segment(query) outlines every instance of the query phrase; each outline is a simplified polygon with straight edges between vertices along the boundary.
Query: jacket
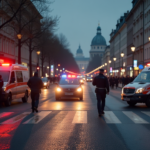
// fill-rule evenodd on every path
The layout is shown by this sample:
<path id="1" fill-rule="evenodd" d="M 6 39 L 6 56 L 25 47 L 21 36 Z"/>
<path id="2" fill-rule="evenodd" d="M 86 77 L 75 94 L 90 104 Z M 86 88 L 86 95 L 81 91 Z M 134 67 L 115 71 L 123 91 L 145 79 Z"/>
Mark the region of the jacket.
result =
<path id="1" fill-rule="evenodd" d="M 35 76 L 33 77 L 31 77 L 28 82 L 27 84 L 30 88 L 31 89 L 31 93 L 41 93 L 41 90 L 43 86 L 43 82 L 42 81 L 39 77 Z"/>
<path id="2" fill-rule="evenodd" d="M 97 89 L 100 89 L 101 88 L 101 89 L 106 89 L 105 92 L 106 92 L 107 89 L 107 92 L 109 92 L 109 83 L 108 83 L 108 80 L 106 76 L 104 76 L 103 74 L 99 74 L 98 76 L 95 77 L 93 81 L 93 85 L 97 87 Z M 96 92 L 96 93 L 98 93 Z M 106 93 L 105 94 L 106 94 Z"/>

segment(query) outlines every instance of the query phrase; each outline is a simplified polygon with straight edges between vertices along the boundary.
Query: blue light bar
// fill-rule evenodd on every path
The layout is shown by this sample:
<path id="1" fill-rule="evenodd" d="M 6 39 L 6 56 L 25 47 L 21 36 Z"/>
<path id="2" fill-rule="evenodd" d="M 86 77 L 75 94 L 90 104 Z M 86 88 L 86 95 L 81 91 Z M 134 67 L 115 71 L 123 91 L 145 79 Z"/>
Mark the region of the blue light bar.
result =
<path id="1" fill-rule="evenodd" d="M 67 75 L 62 75 L 62 78 L 67 78 Z"/>

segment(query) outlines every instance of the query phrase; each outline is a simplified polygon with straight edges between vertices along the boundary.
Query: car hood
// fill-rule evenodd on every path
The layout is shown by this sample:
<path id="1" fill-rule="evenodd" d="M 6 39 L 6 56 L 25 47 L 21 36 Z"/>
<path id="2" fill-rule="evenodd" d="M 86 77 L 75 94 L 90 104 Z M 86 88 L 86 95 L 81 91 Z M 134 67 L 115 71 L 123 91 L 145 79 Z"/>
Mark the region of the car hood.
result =
<path id="1" fill-rule="evenodd" d="M 81 86 L 79 85 L 59 85 L 59 87 L 64 88 L 77 88 Z"/>
<path id="2" fill-rule="evenodd" d="M 148 85 L 150 85 L 150 83 L 147 83 L 141 84 L 141 82 L 132 82 L 134 83 L 130 83 L 123 88 L 135 88 L 136 89 L 146 87 Z"/>

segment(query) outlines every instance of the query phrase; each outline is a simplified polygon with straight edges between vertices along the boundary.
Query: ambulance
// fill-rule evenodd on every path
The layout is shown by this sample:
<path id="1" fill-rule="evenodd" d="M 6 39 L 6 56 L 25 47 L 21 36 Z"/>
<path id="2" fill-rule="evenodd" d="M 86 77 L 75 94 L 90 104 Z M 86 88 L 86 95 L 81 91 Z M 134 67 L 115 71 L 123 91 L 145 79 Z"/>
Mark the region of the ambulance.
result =
<path id="1" fill-rule="evenodd" d="M 130 106 L 133 106 L 137 104 L 135 103 L 144 103 L 148 106 L 146 107 L 150 107 L 150 66 L 149 66 L 145 68 L 144 68 L 140 74 L 134 79 L 134 81 L 128 84 L 122 88 L 122 92 L 121 97 L 122 100 L 127 102 Z"/>
<path id="2" fill-rule="evenodd" d="M 25 104 L 28 100 L 28 99 L 30 92 L 30 90 L 27 84 L 27 83 L 29 79 L 29 73 L 28 68 L 22 65 L 16 64 L 12 64 L 12 65 L 8 63 L 3 63 L 1 64 L 0 65 L 0 75 L 2 75 L 2 78 L 4 82 L 2 93 L 0 96 L 0 101 L 5 103 L 6 106 L 10 106 L 12 101 L 12 100 L 16 99 L 20 99 L 20 97 Z"/>

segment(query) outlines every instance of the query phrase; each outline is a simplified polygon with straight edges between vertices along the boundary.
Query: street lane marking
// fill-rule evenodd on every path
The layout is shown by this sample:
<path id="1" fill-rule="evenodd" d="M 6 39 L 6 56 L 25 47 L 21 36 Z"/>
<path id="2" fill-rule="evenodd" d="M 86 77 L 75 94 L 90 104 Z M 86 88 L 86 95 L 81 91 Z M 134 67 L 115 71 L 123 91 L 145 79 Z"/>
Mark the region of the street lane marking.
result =
<path id="1" fill-rule="evenodd" d="M 74 124 L 78 124 L 87 123 L 87 111 L 76 111 L 74 118 L 72 122 Z"/>
<path id="2" fill-rule="evenodd" d="M 149 124 L 149 123 L 134 113 L 130 111 L 123 111 L 124 114 L 131 119 L 134 123 L 141 124 Z"/>
<path id="3" fill-rule="evenodd" d="M 150 112 L 144 111 L 141 112 L 149 116 L 150 118 Z"/>
<path id="4" fill-rule="evenodd" d="M 62 121 L 61 124 L 64 124 L 62 123 L 67 124 L 72 123 L 72 119 L 75 114 L 76 111 L 68 111 L 67 115 L 65 117 Z"/>
<path id="5" fill-rule="evenodd" d="M 31 118 L 23 123 L 24 124 L 37 124 L 38 123 L 44 118 L 52 112 L 53 111 L 44 111 L 37 113 Z"/>
<path id="6" fill-rule="evenodd" d="M 2 112 L 4 113 L 0 113 L 0 118 L 6 117 L 14 113 L 15 112 Z"/>
<path id="7" fill-rule="evenodd" d="M 121 122 L 112 111 L 105 111 L 104 119 L 106 122 L 107 123 L 117 124 L 121 124 Z"/>
<path id="8" fill-rule="evenodd" d="M 25 112 L 21 114 L 16 116 L 1 123 L 0 124 L 13 124 L 22 120 L 28 115 L 32 113 L 30 112 Z"/>

